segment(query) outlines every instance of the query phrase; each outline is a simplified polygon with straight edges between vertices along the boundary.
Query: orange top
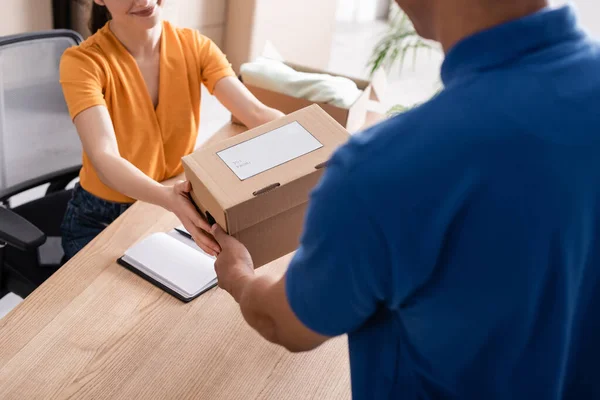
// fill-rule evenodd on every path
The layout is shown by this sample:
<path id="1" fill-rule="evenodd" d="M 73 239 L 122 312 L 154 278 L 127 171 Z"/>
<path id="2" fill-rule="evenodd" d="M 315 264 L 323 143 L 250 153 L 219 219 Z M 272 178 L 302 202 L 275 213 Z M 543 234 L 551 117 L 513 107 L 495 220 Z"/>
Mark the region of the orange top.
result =
<path id="1" fill-rule="evenodd" d="M 108 24 L 77 47 L 68 48 L 62 56 L 60 68 L 60 80 L 71 117 L 75 118 L 82 111 L 96 105 L 106 106 L 112 119 L 120 154 L 148 176 L 159 182 L 183 172 L 181 158 L 193 152 L 198 134 L 201 90 L 202 82 L 212 94 L 216 84 L 221 78 L 234 75 L 231 65 L 221 51 L 211 40 L 194 30 L 176 28 L 164 21 L 160 50 L 160 76 L 158 105 L 155 110 L 143 77 L 134 58 L 111 32 Z M 133 200 L 103 184 L 85 152 L 79 181 L 82 187 L 94 195 L 108 201 L 129 203 Z"/>

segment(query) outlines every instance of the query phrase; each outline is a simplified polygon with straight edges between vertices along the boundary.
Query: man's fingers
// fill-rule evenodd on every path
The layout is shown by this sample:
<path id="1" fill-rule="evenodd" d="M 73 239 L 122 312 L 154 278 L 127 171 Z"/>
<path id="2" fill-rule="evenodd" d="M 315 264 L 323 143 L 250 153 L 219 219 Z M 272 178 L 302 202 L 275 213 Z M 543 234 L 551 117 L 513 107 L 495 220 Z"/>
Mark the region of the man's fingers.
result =
<path id="1" fill-rule="evenodd" d="M 192 236 L 197 245 L 203 250 L 208 253 L 217 256 L 221 249 L 218 243 L 203 231 L 196 226 L 192 225 L 190 228 L 186 228 Z"/>
<path id="2" fill-rule="evenodd" d="M 227 235 L 219 225 L 215 223 L 210 229 L 210 231 L 219 243 L 227 239 Z"/>

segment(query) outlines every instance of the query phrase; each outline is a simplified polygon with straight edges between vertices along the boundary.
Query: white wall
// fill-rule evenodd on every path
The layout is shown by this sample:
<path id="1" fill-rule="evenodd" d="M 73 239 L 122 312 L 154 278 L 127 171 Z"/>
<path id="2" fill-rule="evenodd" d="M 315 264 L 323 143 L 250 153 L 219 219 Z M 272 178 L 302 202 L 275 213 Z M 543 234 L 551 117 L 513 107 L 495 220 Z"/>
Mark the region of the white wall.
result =
<path id="1" fill-rule="evenodd" d="M 337 12 L 336 19 L 339 21 L 362 22 L 375 20 L 386 16 L 390 5 L 390 0 L 337 0 Z"/>
<path id="2" fill-rule="evenodd" d="M 590 33 L 596 37 L 600 38 L 600 2 L 597 0 L 574 0 L 574 4 L 578 10 L 578 13 L 582 24 Z"/>
<path id="3" fill-rule="evenodd" d="M 0 0 L 0 36 L 20 33 L 34 31 L 51 29 L 53 24 L 51 8 L 52 3 L 51 0 Z"/>
<path id="4" fill-rule="evenodd" d="M 600 0 L 550 0 L 551 5 L 558 6 L 568 3 L 573 4 L 577 10 L 581 23 L 589 33 L 598 38 L 600 38 Z"/>

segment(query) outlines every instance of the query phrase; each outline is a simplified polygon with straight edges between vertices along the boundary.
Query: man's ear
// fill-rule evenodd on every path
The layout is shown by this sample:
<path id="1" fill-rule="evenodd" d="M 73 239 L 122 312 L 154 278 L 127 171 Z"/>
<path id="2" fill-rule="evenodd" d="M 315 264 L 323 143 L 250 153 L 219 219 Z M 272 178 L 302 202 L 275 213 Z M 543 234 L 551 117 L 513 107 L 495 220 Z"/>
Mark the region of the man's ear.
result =
<path id="1" fill-rule="evenodd" d="M 105 4 L 104 0 L 93 0 L 96 4 L 101 6 L 105 6 Z"/>

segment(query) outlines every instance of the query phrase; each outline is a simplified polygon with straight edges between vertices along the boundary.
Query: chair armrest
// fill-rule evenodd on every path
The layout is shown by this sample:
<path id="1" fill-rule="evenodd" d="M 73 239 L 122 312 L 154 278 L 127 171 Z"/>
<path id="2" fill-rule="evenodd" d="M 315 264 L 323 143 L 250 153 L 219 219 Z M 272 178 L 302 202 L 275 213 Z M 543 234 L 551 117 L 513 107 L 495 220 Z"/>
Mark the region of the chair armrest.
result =
<path id="1" fill-rule="evenodd" d="M 74 166 L 50 173 L 4 189 L 0 189 L 0 201 L 5 203 L 13 196 L 21 193 L 25 191 L 44 184 L 49 183 L 51 184 L 47 191 L 50 193 L 54 192 L 59 189 L 63 189 L 70 181 L 77 177 L 81 166 Z"/>
<path id="2" fill-rule="evenodd" d="M 46 235 L 40 230 L 28 221 L 12 211 L 2 207 L 0 207 L 0 242 L 3 242 L 10 246 L 23 251 L 30 251 L 36 249 L 46 242 Z"/>

